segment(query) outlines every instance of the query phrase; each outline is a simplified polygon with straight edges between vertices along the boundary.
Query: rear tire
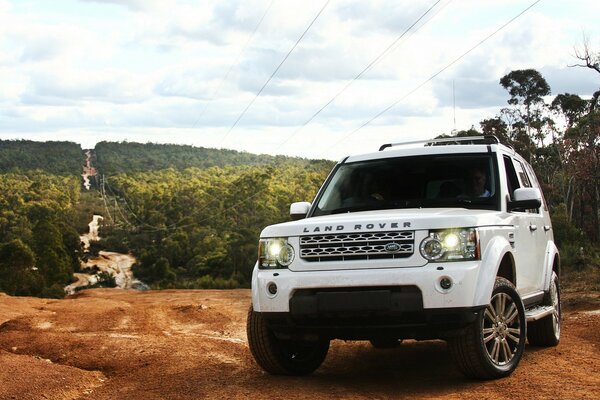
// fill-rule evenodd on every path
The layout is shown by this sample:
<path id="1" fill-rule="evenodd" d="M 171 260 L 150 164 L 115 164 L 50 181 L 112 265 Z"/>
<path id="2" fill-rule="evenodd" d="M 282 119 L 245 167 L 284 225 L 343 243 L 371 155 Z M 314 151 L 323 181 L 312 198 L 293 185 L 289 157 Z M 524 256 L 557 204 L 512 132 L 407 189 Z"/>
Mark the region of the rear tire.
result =
<path id="1" fill-rule="evenodd" d="M 522 356 L 525 344 L 526 332 L 525 310 L 521 299 L 511 282 L 503 278 L 496 278 L 496 280 L 489 305 L 478 313 L 476 320 L 468 327 L 465 334 L 458 337 L 450 338 L 448 342 L 450 353 L 460 371 L 468 377 L 479 379 L 496 379 L 510 375 L 516 368 Z"/>
<path id="2" fill-rule="evenodd" d="M 561 319 L 560 290 L 559 279 L 556 273 L 553 271 L 549 290 L 544 301 L 544 305 L 554 307 L 553 313 L 537 321 L 532 321 L 528 323 L 527 332 L 527 337 L 530 344 L 536 346 L 550 347 L 558 345 L 560 341 Z"/>
<path id="3" fill-rule="evenodd" d="M 261 313 L 254 312 L 251 304 L 247 319 L 247 334 L 250 350 L 256 361 L 264 371 L 277 375 L 307 375 L 316 370 L 323 363 L 329 348 L 329 340 L 310 341 L 296 340 L 286 340 L 277 338 L 264 319 Z"/>

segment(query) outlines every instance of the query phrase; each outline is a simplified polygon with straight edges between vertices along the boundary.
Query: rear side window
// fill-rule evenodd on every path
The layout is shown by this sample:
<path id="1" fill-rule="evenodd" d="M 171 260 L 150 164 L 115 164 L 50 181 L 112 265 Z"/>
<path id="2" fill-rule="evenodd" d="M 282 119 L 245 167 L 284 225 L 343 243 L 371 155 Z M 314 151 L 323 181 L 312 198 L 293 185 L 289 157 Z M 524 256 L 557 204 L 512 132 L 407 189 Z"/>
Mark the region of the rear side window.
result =
<path id="1" fill-rule="evenodd" d="M 522 187 L 532 187 L 531 181 L 523 165 L 520 161 L 514 159 L 516 168 Z"/>
<path id="2" fill-rule="evenodd" d="M 512 201 L 514 198 L 514 191 L 521 187 L 532 187 L 533 180 L 530 178 L 526 168 L 520 161 L 505 155 L 503 156 L 507 179 L 508 192 Z M 531 213 L 538 213 L 539 211 L 535 209 L 514 209 L 517 211 Z"/>

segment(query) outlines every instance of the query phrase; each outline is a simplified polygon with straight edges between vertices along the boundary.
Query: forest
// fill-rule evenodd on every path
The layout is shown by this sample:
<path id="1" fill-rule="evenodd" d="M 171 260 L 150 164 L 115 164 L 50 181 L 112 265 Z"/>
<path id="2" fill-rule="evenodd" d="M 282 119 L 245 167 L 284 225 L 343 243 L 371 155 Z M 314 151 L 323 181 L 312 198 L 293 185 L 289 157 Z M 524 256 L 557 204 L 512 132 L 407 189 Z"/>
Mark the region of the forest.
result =
<path id="1" fill-rule="evenodd" d="M 289 219 L 288 212 L 290 203 L 297 200 L 311 200 L 332 166 L 331 162 L 314 162 L 302 160 L 289 161 L 261 166 L 232 166 L 224 167 L 173 169 L 155 171 L 150 174 L 142 172 L 112 176 L 105 180 L 105 190 L 121 199 L 109 220 L 115 222 L 107 237 L 107 245 L 119 244 L 133 251 L 139 261 L 134 268 L 134 274 L 143 281 L 161 287 L 235 287 L 248 285 L 257 250 L 257 239 L 264 226 Z"/>
<path id="2" fill-rule="evenodd" d="M 149 143 L 144 144 L 131 142 L 107 142 L 103 141 L 96 144 L 95 149 L 96 158 L 93 163 L 101 170 L 103 174 L 112 175 L 119 173 L 125 173 L 160 170 L 170 168 L 179 170 L 191 167 L 203 168 L 232 166 L 237 165 L 263 165 L 267 163 L 280 162 L 290 159 L 289 157 L 281 156 L 260 155 L 224 149 L 214 149 L 184 145 L 159 144 Z"/>
<path id="3" fill-rule="evenodd" d="M 64 297 L 63 287 L 71 281 L 73 272 L 79 268 L 82 251 L 76 223 L 76 208 L 80 201 L 81 180 L 80 175 L 84 157 L 80 147 L 74 143 L 60 142 L 39 143 L 28 141 L 0 141 L 0 248 L 0 290 L 10 294 L 55 297 Z"/>
<path id="4" fill-rule="evenodd" d="M 155 288 L 174 287 L 237 287 L 247 285 L 256 250 L 257 236 L 265 225 L 285 220 L 290 202 L 300 199 L 311 199 L 334 164 L 330 161 L 268 156 L 183 146 L 129 143 L 98 143 L 91 161 L 100 171 L 91 192 L 82 188 L 80 175 L 85 158 L 84 151 L 74 143 L 45 143 L 26 141 L 0 141 L 0 157 L 6 166 L 0 174 L 0 290 L 10 294 L 62 297 L 64 286 L 71 282 L 73 273 L 79 270 L 80 261 L 85 258 L 78 235 L 84 233 L 93 214 L 102 214 L 105 218 L 100 234 L 104 239 L 92 245 L 92 254 L 104 249 L 133 253 L 139 262 L 134 267 L 135 275 Z M 61 168 L 39 169 L 40 165 L 58 164 L 61 159 Z"/>
<path id="5" fill-rule="evenodd" d="M 26 140 L 0 140 L 0 173 L 7 172 L 12 172 L 40 170 L 48 174 L 57 175 L 80 175 L 84 157 L 81 147 L 77 143 L 52 141 L 44 142 L 38 142 Z"/>
<path id="6" fill-rule="evenodd" d="M 101 142 L 96 145 L 92 163 L 100 172 L 90 193 L 82 189 L 80 175 L 85 155 L 77 144 L 61 142 L 39 143 L 24 141 L 0 141 L 0 290 L 12 294 L 59 297 L 84 256 L 78 238 L 94 212 L 105 216 L 100 234 L 104 239 L 93 245 L 92 252 L 102 249 L 132 253 L 138 260 L 134 267 L 134 275 L 153 288 L 229 288 L 248 286 L 256 254 L 259 232 L 267 225 L 288 220 L 288 207 L 292 201 L 310 201 L 333 166 L 332 161 L 270 156 L 176 145 Z M 551 88 L 538 70 L 514 70 L 498 80 L 508 93 L 507 106 L 499 110 L 495 117 L 482 120 L 477 128 L 443 134 L 439 136 L 493 135 L 514 148 L 531 162 L 544 189 L 544 194 L 552 215 L 555 237 L 560 249 L 564 270 L 600 266 L 600 117 L 599 90 L 589 100 L 568 92 L 552 96 Z"/>

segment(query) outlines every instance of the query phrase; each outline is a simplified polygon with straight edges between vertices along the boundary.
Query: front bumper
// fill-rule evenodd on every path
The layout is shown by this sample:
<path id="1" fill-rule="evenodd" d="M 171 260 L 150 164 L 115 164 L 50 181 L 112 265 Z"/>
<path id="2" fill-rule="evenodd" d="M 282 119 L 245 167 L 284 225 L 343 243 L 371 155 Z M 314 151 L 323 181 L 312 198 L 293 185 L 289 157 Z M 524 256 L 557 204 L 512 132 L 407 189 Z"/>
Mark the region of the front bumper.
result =
<path id="1" fill-rule="evenodd" d="M 392 314 L 384 313 L 373 313 L 369 314 L 361 313 L 331 314 L 327 316 L 297 316 L 290 313 L 261 313 L 276 336 L 282 339 L 326 339 L 359 340 L 382 339 L 416 339 L 420 340 L 437 339 L 442 339 L 461 334 L 465 328 L 477 319 L 477 313 L 486 306 L 481 307 L 444 309 L 430 309 L 418 311 Z"/>
<path id="2" fill-rule="evenodd" d="M 439 263 L 419 267 L 354 269 L 348 270 L 295 272 L 286 269 L 276 270 L 254 270 L 252 283 L 253 311 L 261 313 L 275 334 L 283 338 L 307 338 L 314 337 L 334 339 L 360 340 L 378 338 L 404 338 L 425 339 L 444 338 L 456 334 L 475 320 L 478 312 L 487 305 L 477 303 L 477 284 L 481 267 L 478 261 Z M 443 288 L 441 282 L 444 278 L 452 283 L 449 288 Z"/>
<path id="3" fill-rule="evenodd" d="M 477 302 L 477 284 L 481 270 L 479 261 L 468 261 L 466 262 L 432 263 L 420 267 L 384 268 L 372 268 L 345 270 L 317 271 L 292 271 L 288 269 L 268 270 L 261 270 L 254 268 L 252 280 L 252 298 L 254 311 L 269 313 L 290 313 L 290 300 L 297 292 L 316 289 L 331 290 L 362 290 L 359 288 L 404 287 L 415 287 L 421 294 L 423 309 L 443 309 L 472 308 L 486 305 L 486 302 Z M 440 283 L 444 279 L 451 281 L 451 287 L 445 290 Z"/>

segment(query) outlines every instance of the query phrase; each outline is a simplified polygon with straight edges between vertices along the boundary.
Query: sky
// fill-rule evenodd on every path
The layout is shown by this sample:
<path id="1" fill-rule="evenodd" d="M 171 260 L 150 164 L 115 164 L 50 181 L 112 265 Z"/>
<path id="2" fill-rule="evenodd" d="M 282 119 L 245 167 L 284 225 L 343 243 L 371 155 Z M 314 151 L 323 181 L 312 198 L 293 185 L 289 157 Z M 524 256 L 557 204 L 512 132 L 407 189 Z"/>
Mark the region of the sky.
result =
<path id="1" fill-rule="evenodd" d="M 423 140 L 457 129 L 478 128 L 481 120 L 494 117 L 507 104 L 508 94 L 498 83 L 501 77 L 513 70 L 532 68 L 539 70 L 552 88 L 552 94 L 573 93 L 589 98 L 600 86 L 600 74 L 585 68 L 575 68 L 574 47 L 581 45 L 585 34 L 593 50 L 600 51 L 600 3 L 596 0 L 361 0 L 25 0 L 0 0 L 0 139 L 69 140 L 90 149 L 99 141 L 171 143 L 251 152 L 338 160 L 345 155 L 376 151 L 382 143 Z"/>

